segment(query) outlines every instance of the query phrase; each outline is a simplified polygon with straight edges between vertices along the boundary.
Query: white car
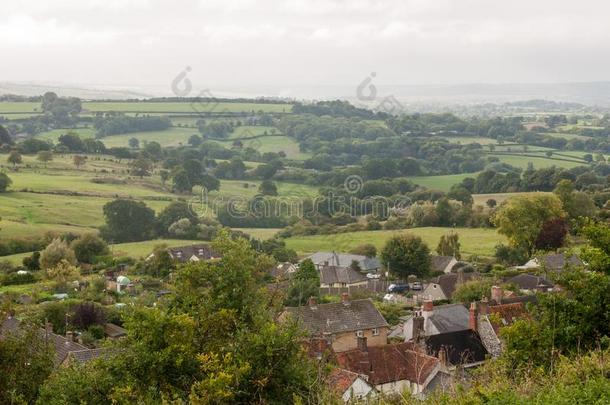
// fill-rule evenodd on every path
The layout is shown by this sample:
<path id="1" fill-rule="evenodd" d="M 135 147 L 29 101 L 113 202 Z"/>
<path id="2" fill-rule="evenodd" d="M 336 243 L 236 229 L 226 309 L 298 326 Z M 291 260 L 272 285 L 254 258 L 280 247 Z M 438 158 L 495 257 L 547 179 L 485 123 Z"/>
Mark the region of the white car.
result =
<path id="1" fill-rule="evenodd" d="M 381 275 L 376 273 L 367 273 L 367 278 L 372 279 L 380 279 L 381 277 Z"/>

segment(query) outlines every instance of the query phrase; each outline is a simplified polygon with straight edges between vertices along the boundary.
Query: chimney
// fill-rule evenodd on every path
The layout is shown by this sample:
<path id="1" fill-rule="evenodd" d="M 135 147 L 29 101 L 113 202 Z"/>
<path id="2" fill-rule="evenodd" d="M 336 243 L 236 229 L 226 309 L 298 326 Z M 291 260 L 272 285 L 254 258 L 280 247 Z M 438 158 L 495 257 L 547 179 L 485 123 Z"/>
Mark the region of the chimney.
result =
<path id="1" fill-rule="evenodd" d="M 308 300 L 308 306 L 313 309 L 317 307 L 317 298 L 315 296 L 311 296 Z"/>
<path id="2" fill-rule="evenodd" d="M 492 286 L 491 291 L 491 299 L 495 301 L 497 305 L 502 303 L 503 293 L 503 288 L 499 286 Z"/>
<path id="3" fill-rule="evenodd" d="M 433 302 L 431 298 L 429 297 L 427 298 L 425 298 L 423 302 L 422 309 L 423 312 L 429 312 L 429 313 L 433 312 Z"/>
<path id="4" fill-rule="evenodd" d="M 66 339 L 71 342 L 75 341 L 74 340 L 74 333 L 71 331 L 66 331 Z"/>
<path id="5" fill-rule="evenodd" d="M 349 294 L 346 292 L 342 293 L 341 294 L 341 300 L 342 302 L 345 306 L 349 306 L 350 304 L 349 298 Z"/>
<path id="6" fill-rule="evenodd" d="M 365 337 L 359 337 L 361 336 L 357 337 L 357 348 L 361 351 L 366 352 L 368 351 L 367 342 L 367 338 Z"/>
<path id="7" fill-rule="evenodd" d="M 487 297 L 483 297 L 481 301 L 479 303 L 479 313 L 482 315 L 488 315 L 489 313 L 489 302 Z"/>
<path id="8" fill-rule="evenodd" d="M 472 331 L 477 331 L 477 309 L 476 304 L 475 302 L 471 302 L 469 313 L 469 329 L 474 330 Z"/>
<path id="9" fill-rule="evenodd" d="M 413 317 L 412 341 L 417 342 L 421 337 L 425 336 L 424 325 L 424 319 L 419 312 L 416 312 L 414 319 Z"/>

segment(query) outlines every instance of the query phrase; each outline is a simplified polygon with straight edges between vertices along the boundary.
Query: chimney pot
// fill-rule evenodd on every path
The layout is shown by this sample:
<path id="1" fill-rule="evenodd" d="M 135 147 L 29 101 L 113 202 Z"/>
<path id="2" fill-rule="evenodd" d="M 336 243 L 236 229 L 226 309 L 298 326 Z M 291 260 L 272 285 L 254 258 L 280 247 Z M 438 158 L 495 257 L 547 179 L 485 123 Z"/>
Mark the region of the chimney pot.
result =
<path id="1" fill-rule="evenodd" d="M 66 331 L 66 339 L 71 342 L 74 341 L 74 335 L 72 331 Z"/>
<path id="2" fill-rule="evenodd" d="M 477 307 L 475 302 L 472 302 L 470 306 L 469 315 L 469 328 L 474 331 L 477 331 Z"/>
<path id="3" fill-rule="evenodd" d="M 349 294 L 346 292 L 345 292 L 341 294 L 341 300 L 344 305 L 349 305 Z"/>
<path id="4" fill-rule="evenodd" d="M 315 296 L 311 296 L 308 300 L 308 306 L 311 307 L 316 307 L 317 305 L 317 298 Z"/>
<path id="5" fill-rule="evenodd" d="M 433 302 L 431 298 L 425 298 L 423 302 L 422 311 L 428 312 L 432 312 L 433 310 Z"/>

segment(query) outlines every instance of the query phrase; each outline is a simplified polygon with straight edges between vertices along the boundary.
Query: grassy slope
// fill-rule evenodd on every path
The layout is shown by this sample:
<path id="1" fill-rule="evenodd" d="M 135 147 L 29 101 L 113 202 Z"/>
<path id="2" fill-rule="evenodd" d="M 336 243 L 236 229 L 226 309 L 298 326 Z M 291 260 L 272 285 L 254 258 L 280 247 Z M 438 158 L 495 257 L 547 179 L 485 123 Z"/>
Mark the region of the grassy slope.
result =
<path id="1" fill-rule="evenodd" d="M 382 248 L 386 241 L 391 237 L 398 234 L 409 233 L 419 236 L 427 243 L 431 250 L 435 249 L 441 236 L 453 228 L 425 227 L 405 230 L 379 231 L 367 231 L 328 235 L 306 236 L 299 236 L 286 239 L 286 247 L 294 249 L 301 255 L 309 254 L 318 251 L 338 251 L 345 252 L 359 245 L 370 243 L 376 246 L 378 250 Z M 494 247 L 501 242 L 506 242 L 505 238 L 493 229 L 458 228 L 454 230 L 460 235 L 461 250 L 463 255 L 472 255 L 489 256 L 493 255 Z"/>
<path id="2" fill-rule="evenodd" d="M 218 113 L 225 112 L 256 112 L 260 111 L 269 112 L 290 112 L 293 106 L 286 104 L 268 104 L 246 103 L 229 103 L 223 102 L 219 103 L 213 102 L 196 103 L 192 104 L 187 102 L 86 102 L 82 104 L 84 110 L 93 111 L 127 111 L 150 112 L 180 112 L 196 114 L 198 111 L 205 112 L 214 112 Z"/>
<path id="3" fill-rule="evenodd" d="M 432 189 L 444 191 L 449 191 L 449 190 L 453 184 L 459 183 L 465 178 L 469 177 L 476 178 L 477 173 L 464 173 L 462 174 L 449 175 L 435 176 L 419 176 L 409 177 L 409 180 L 416 184 Z"/>
<path id="4" fill-rule="evenodd" d="M 186 145 L 190 136 L 199 132 L 193 128 L 173 127 L 167 130 L 160 131 L 136 132 L 132 133 L 108 136 L 100 139 L 106 147 L 128 147 L 130 138 L 137 138 L 140 142 L 140 147 L 142 147 L 145 141 L 152 142 L 158 142 L 162 147 L 173 146 Z"/>

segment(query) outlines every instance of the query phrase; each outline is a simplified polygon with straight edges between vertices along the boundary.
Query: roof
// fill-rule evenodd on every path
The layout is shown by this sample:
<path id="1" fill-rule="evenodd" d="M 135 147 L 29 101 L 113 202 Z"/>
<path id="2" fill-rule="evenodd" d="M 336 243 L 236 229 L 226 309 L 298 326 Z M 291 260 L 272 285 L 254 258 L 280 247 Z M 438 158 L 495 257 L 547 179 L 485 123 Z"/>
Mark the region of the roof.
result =
<path id="1" fill-rule="evenodd" d="M 326 265 L 320 268 L 320 282 L 323 284 L 330 284 L 341 283 L 350 284 L 359 283 L 367 280 L 366 276 L 350 267 L 343 267 L 330 265 L 326 266 Z"/>
<path id="2" fill-rule="evenodd" d="M 390 382 L 406 380 L 420 384 L 424 384 L 438 369 L 439 359 L 412 350 L 414 345 L 408 343 L 395 344 L 369 347 L 365 350 L 357 349 L 337 353 L 336 359 L 339 366 L 356 373 L 369 376 L 368 381 L 374 385 L 384 384 Z"/>
<path id="3" fill-rule="evenodd" d="M 357 255 L 344 253 L 328 252 L 317 252 L 307 258 L 317 265 L 323 265 L 326 261 L 330 265 L 346 267 L 349 267 L 353 261 L 357 261 L 363 272 L 369 272 L 381 268 L 381 264 L 377 258 L 371 258 L 361 255 Z"/>
<path id="4" fill-rule="evenodd" d="M 543 266 L 548 270 L 561 270 L 568 265 L 571 266 L 583 266 L 584 264 L 575 254 L 567 258 L 564 253 L 556 253 L 554 254 L 549 254 L 542 257 Z"/>
<path id="5" fill-rule="evenodd" d="M 194 256 L 201 260 L 209 260 L 221 257 L 220 255 L 213 251 L 209 244 L 197 244 L 193 245 L 185 246 L 169 248 L 168 251 L 172 258 L 176 259 L 181 262 L 185 262 L 190 260 Z"/>
<path id="6" fill-rule="evenodd" d="M 428 354 L 438 357 L 441 349 L 444 349 L 447 356 L 448 363 L 452 365 L 465 365 L 484 361 L 489 353 L 483 344 L 481 338 L 477 332 L 470 329 L 457 331 L 428 336 L 425 339 L 425 343 Z"/>
<path id="7" fill-rule="evenodd" d="M 325 304 L 320 304 L 313 306 L 287 307 L 286 311 L 297 319 L 310 334 L 339 333 L 344 332 L 361 330 L 388 326 L 386 321 L 370 299 L 362 299 L 353 301 Z"/>
<path id="8" fill-rule="evenodd" d="M 537 299 L 536 295 L 531 294 L 529 295 L 523 295 L 508 297 L 503 297 L 501 303 L 501 304 L 522 303 L 532 303 L 536 304 L 537 303 Z M 499 305 L 494 299 L 490 299 L 489 304 L 493 306 Z"/>
<path id="9" fill-rule="evenodd" d="M 105 323 L 104 326 L 104 333 L 108 336 L 112 338 L 116 338 L 120 337 L 128 335 L 127 334 L 127 330 L 115 324 L 111 323 Z"/>
<path id="10" fill-rule="evenodd" d="M 469 328 L 469 322 L 470 314 L 468 309 L 462 304 L 446 304 L 448 305 L 434 306 L 432 315 L 428 317 L 427 322 L 431 322 L 435 326 L 439 333 L 445 333 L 464 330 Z"/>
<path id="11" fill-rule="evenodd" d="M 95 349 L 87 349 L 76 351 L 69 352 L 66 357 L 67 359 L 74 360 L 82 364 L 94 359 L 102 357 L 108 357 L 113 351 L 109 348 L 97 348 Z"/>
<path id="12" fill-rule="evenodd" d="M 493 328 L 496 333 L 497 334 L 502 326 L 510 325 L 517 319 L 522 318 L 527 316 L 526 308 L 523 302 L 518 302 L 514 303 L 511 303 L 489 306 L 489 314 L 496 314 L 500 319 L 500 323 L 491 321 L 495 318 L 493 317 L 489 318 Z"/>
<path id="13" fill-rule="evenodd" d="M 446 298 L 450 299 L 455 291 L 459 282 L 467 282 L 475 279 L 479 277 L 479 274 L 473 272 L 469 273 L 463 272 L 458 273 L 450 273 L 441 275 L 435 278 L 433 281 L 434 284 L 438 284 Z"/>
<path id="14" fill-rule="evenodd" d="M 282 280 L 291 278 L 294 273 L 296 269 L 294 264 L 289 262 L 285 262 L 279 264 L 271 269 L 270 273 L 273 278 Z"/>
<path id="15" fill-rule="evenodd" d="M 516 276 L 511 278 L 507 282 L 517 285 L 520 289 L 525 290 L 530 290 L 552 288 L 555 286 L 544 277 L 528 274 L 520 274 Z"/>
<path id="16" fill-rule="evenodd" d="M 453 256 L 431 256 L 431 270 L 434 271 L 444 271 L 446 268 L 454 258 Z"/>
<path id="17" fill-rule="evenodd" d="M 327 381 L 330 388 L 336 392 L 341 395 L 347 391 L 351 386 L 360 376 L 359 374 L 340 368 L 336 368 L 332 370 L 327 378 Z"/>

